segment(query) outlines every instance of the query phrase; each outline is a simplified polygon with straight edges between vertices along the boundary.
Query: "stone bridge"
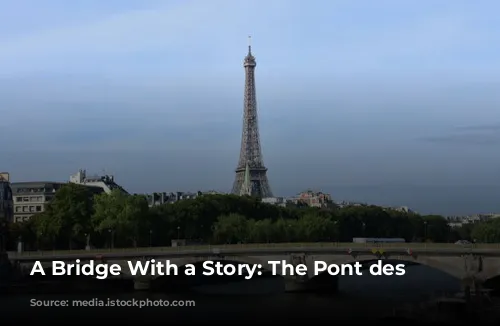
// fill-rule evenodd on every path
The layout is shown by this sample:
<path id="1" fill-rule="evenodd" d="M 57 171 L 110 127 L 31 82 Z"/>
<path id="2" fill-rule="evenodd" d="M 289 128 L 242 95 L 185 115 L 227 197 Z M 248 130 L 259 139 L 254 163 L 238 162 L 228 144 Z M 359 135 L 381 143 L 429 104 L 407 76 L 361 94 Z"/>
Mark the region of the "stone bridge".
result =
<path id="1" fill-rule="evenodd" d="M 466 283 L 481 283 L 486 280 L 500 275 L 500 249 L 487 249 L 454 247 L 446 248 L 420 248 L 416 250 L 400 248 L 383 248 L 379 246 L 371 248 L 321 247 L 305 247 L 242 248 L 220 249 L 215 248 L 196 250 L 175 250 L 155 252 L 154 248 L 146 252 L 139 252 L 129 251 L 117 253 L 112 252 L 99 254 L 91 253 L 27 255 L 11 255 L 10 259 L 20 264 L 32 265 L 35 260 L 43 261 L 44 266 L 54 260 L 60 260 L 70 262 L 80 259 L 82 263 L 89 260 L 96 260 L 110 264 L 120 264 L 124 273 L 129 271 L 127 261 L 146 261 L 152 259 L 163 262 L 167 260 L 179 267 L 206 261 L 227 261 L 258 266 L 258 270 L 265 271 L 272 271 L 271 261 L 283 261 L 294 266 L 304 264 L 307 268 L 307 275 L 281 275 L 285 278 L 286 290 L 291 291 L 301 291 L 310 290 L 314 287 L 324 287 L 327 283 L 332 285 L 332 277 L 326 282 L 317 282 L 321 275 L 316 275 L 314 268 L 315 261 L 322 261 L 329 265 L 334 264 L 339 265 L 378 260 L 394 260 L 399 261 L 403 264 L 407 263 L 420 264 L 442 271 Z M 158 276 L 140 277 L 135 277 L 136 289 L 145 289 L 149 287 L 149 283 Z M 281 272 L 280 265 L 276 271 L 279 276 Z M 366 269 L 362 273 L 369 273 Z"/>
<path id="2" fill-rule="evenodd" d="M 269 263 L 278 261 L 295 266 L 302 264 L 307 267 L 307 275 L 298 275 L 282 274 L 282 263 L 275 269 L 276 275 L 282 276 L 285 280 L 287 292 L 297 292 L 315 290 L 330 285 L 336 287 L 333 277 L 323 280 L 327 282 L 314 282 L 319 276 L 327 272 L 317 273 L 314 267 L 316 261 L 324 262 L 328 265 L 351 265 L 357 262 L 372 262 L 377 260 L 388 261 L 399 261 L 404 265 L 417 263 L 443 272 L 463 282 L 470 282 L 472 277 L 475 281 L 483 282 L 489 279 L 500 275 L 500 259 L 495 257 L 485 257 L 468 255 L 453 257 L 431 256 L 422 256 L 396 255 L 385 257 L 374 254 L 363 254 L 358 256 L 325 254 L 317 255 L 308 255 L 304 253 L 293 253 L 288 255 L 264 256 L 254 256 L 232 255 L 203 256 L 169 259 L 170 263 L 174 264 L 180 267 L 190 264 L 196 265 L 206 261 L 223 261 L 253 265 L 257 265 L 259 271 L 273 271 L 273 266 Z M 122 270 L 128 272 L 128 265 L 121 262 Z M 367 269 L 363 269 L 362 274 L 370 273 Z M 151 276 L 149 280 L 157 278 L 162 276 Z M 147 287 L 148 279 L 141 287 Z M 197 265 L 198 270 L 202 267 Z"/>

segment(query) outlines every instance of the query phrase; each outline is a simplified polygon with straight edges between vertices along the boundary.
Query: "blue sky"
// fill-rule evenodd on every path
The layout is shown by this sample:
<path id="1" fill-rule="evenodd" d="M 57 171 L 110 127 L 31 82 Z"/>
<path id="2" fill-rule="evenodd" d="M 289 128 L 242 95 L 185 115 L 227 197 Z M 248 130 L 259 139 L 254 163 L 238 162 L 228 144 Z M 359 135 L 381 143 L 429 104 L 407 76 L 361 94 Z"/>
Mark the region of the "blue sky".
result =
<path id="1" fill-rule="evenodd" d="M 256 80 L 263 154 L 274 193 L 288 196 L 308 187 L 331 192 L 334 198 L 375 202 L 380 204 L 416 206 L 416 210 L 450 213 L 500 211 L 500 203 L 493 194 L 500 191 L 500 116 L 500 22 L 496 17 L 500 4 L 495 1 L 394 0 L 306 1 L 293 0 L 251 1 L 232 0 L 136 1 L 129 0 L 15 1 L 0 0 L 0 126 L 4 149 L 1 168 L 11 173 L 14 181 L 41 180 L 64 180 L 80 168 L 115 174 L 118 181 L 133 192 L 215 189 L 229 191 L 239 153 L 244 73 L 242 63 L 250 33 L 257 62 Z"/>

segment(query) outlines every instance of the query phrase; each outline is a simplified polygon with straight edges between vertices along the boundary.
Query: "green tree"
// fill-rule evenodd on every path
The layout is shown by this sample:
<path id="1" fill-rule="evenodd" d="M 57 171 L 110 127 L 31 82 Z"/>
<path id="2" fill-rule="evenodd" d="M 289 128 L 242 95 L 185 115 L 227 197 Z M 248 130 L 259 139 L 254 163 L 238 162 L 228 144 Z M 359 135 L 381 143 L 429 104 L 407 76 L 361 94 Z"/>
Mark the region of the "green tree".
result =
<path id="1" fill-rule="evenodd" d="M 94 200 L 76 185 L 68 185 L 56 193 L 56 198 L 46 211 L 33 217 L 33 223 L 24 232 L 36 242 L 53 243 L 66 247 L 70 238 L 76 241 L 93 229 L 92 242 L 99 246 L 111 241 L 124 246 L 149 244 L 152 240 L 156 245 L 169 245 L 171 239 L 176 238 L 212 240 L 219 243 L 262 242 L 337 241 L 350 242 L 355 237 L 399 237 L 411 241 L 451 241 L 457 237 L 456 231 L 451 231 L 444 217 L 435 215 L 425 216 L 369 205 L 350 206 L 341 208 L 333 206 L 321 209 L 307 206 L 294 205 L 283 207 L 262 203 L 260 199 L 248 196 L 222 195 L 201 195 L 196 198 L 184 200 L 149 208 L 145 196 L 129 196 L 118 191 L 97 195 Z M 479 228 L 475 231 L 478 238 L 496 242 L 494 232 L 485 226 L 483 231 Z M 87 218 L 91 211 L 91 219 Z"/>
<path id="2" fill-rule="evenodd" d="M 301 241 L 307 242 L 326 241 L 330 241 L 334 238 L 335 234 L 335 225 L 332 219 L 327 217 L 317 215 L 312 213 L 307 214 L 299 218 L 296 224 L 297 232 Z"/>
<path id="3" fill-rule="evenodd" d="M 243 215 L 232 213 L 232 214 L 220 216 L 214 226 L 214 238 L 217 242 L 230 243 L 234 243 L 245 242 L 249 237 L 249 224 L 247 219 Z"/>
<path id="4" fill-rule="evenodd" d="M 251 220 L 248 221 L 249 239 L 251 242 L 258 243 L 268 243 L 276 239 L 276 232 L 275 225 L 271 219 L 257 220 L 259 221 Z"/>
<path id="5" fill-rule="evenodd" d="M 36 235 L 35 222 L 35 218 L 30 219 L 22 222 L 12 223 L 9 224 L 9 247 L 13 250 L 17 250 L 17 244 L 20 239 L 24 244 L 25 249 L 35 248 L 37 239 Z"/>
<path id="6" fill-rule="evenodd" d="M 496 243 L 500 242 L 500 220 L 497 219 L 475 224 L 472 230 L 471 234 L 472 238 L 478 242 L 489 243 Z"/>
<path id="7" fill-rule="evenodd" d="M 92 193 L 88 187 L 76 184 L 69 183 L 62 186 L 55 194 L 53 199 L 47 206 L 46 211 L 36 217 L 35 223 L 37 233 L 47 239 L 49 238 L 53 241 L 57 240 L 62 241 L 66 241 L 71 249 L 74 240 L 79 241 L 84 241 L 86 233 L 90 232 L 91 228 L 91 217 L 93 210 Z"/>
<path id="8" fill-rule="evenodd" d="M 474 224 L 470 223 L 466 223 L 468 224 L 462 224 L 461 226 L 452 228 L 453 237 L 453 241 L 462 240 L 469 240 L 469 241 L 473 240 L 472 233 L 473 227 L 474 229 Z"/>
<path id="9" fill-rule="evenodd" d="M 144 196 L 138 195 L 130 196 L 118 190 L 114 190 L 109 194 L 100 194 L 95 197 L 94 210 L 92 217 L 92 221 L 95 231 L 101 234 L 111 233 L 112 241 L 122 242 L 126 243 L 131 242 L 135 248 L 141 235 L 146 233 L 145 230 L 149 227 L 148 214 L 149 209 L 147 200 Z"/>
<path id="10" fill-rule="evenodd" d="M 437 242 L 447 242 L 450 238 L 451 233 L 451 229 L 448 224 L 447 220 L 443 217 L 439 215 L 427 215 L 422 217 L 423 219 L 425 231 L 424 232 L 426 236 L 426 240 Z"/>
<path id="11" fill-rule="evenodd" d="M 65 222 L 56 215 L 50 214 L 48 211 L 35 214 L 29 221 L 34 226 L 34 234 L 37 248 L 41 249 L 48 245 L 53 248 L 69 245 L 71 247 L 72 234 L 68 232 L 63 232 L 68 229 L 63 229 Z"/>

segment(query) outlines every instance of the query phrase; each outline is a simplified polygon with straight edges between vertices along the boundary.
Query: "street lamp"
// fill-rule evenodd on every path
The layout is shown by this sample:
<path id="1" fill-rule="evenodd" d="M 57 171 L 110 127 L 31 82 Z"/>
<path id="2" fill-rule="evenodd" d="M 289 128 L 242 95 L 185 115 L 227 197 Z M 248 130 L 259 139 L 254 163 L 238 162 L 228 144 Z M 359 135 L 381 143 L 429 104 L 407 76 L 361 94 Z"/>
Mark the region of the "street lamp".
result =
<path id="1" fill-rule="evenodd" d="M 86 250 L 90 250 L 90 233 L 85 233 L 86 243 L 85 251 Z"/>
<path id="2" fill-rule="evenodd" d="M 114 231 L 113 229 L 109 229 L 108 231 L 110 235 L 110 249 L 113 249 L 114 247 Z"/>
<path id="3" fill-rule="evenodd" d="M 427 242 L 427 226 L 428 222 L 426 221 L 424 221 L 424 242 Z"/>
<path id="4" fill-rule="evenodd" d="M 153 232 L 150 228 L 149 233 L 149 247 L 152 247 L 152 232 Z"/>
<path id="5" fill-rule="evenodd" d="M 333 223 L 334 227 L 333 228 L 334 235 L 333 233 L 333 239 L 331 239 L 336 241 L 334 242 L 338 242 L 338 238 L 339 234 L 338 229 L 338 220 L 335 220 Z"/>
<path id="6" fill-rule="evenodd" d="M 180 240 L 180 226 L 177 226 L 177 239 Z"/>
<path id="7" fill-rule="evenodd" d="M 213 241 L 217 242 L 219 237 L 219 236 L 216 231 L 217 231 L 217 226 L 214 224 L 213 223 L 210 227 L 211 231 L 211 236 L 209 238 L 210 243 L 215 242 Z"/>
<path id="8" fill-rule="evenodd" d="M 17 243 L 17 251 L 18 253 L 22 253 L 24 248 L 23 249 L 23 244 L 22 237 L 23 236 L 19 235 Z"/>
<path id="9" fill-rule="evenodd" d="M 39 252 L 41 250 L 41 246 L 42 240 L 43 232 L 41 232 L 39 233 L 38 242 L 38 248 Z"/>

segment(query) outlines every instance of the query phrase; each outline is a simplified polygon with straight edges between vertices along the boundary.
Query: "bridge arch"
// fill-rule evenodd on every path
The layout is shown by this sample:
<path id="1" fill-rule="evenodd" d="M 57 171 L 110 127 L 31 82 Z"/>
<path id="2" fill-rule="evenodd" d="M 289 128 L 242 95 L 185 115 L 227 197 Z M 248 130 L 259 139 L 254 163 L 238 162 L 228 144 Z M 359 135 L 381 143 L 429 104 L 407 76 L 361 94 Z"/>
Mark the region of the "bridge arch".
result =
<path id="1" fill-rule="evenodd" d="M 484 278 L 485 280 L 496 279 L 500 279 L 500 270 L 490 273 L 488 273 L 484 274 Z"/>
<path id="2" fill-rule="evenodd" d="M 464 277 L 464 263 L 462 257 L 432 257 L 424 256 L 415 258 L 411 256 L 391 256 L 387 258 L 378 258 L 372 255 L 361 255 L 356 257 L 350 256 L 337 256 L 330 259 L 324 260 L 326 264 L 351 264 L 357 262 L 363 263 L 361 262 L 375 261 L 379 259 L 387 261 L 399 261 L 404 264 L 409 263 L 427 266 L 445 273 L 460 280 Z M 311 269 L 310 279 L 320 275 L 314 275 L 314 271 Z M 322 259 L 314 259 L 318 261 Z"/>
<path id="3" fill-rule="evenodd" d="M 483 270 L 476 276 L 480 279 L 484 281 L 488 281 L 494 279 L 500 279 L 500 260 L 498 260 L 498 258 L 489 257 L 491 258 L 487 258 L 483 259 L 484 263 Z"/>
<path id="4" fill-rule="evenodd" d="M 484 280 L 483 286 L 487 289 L 492 289 L 496 291 L 500 291 L 500 275 L 498 275 L 491 277 L 482 279 Z"/>

